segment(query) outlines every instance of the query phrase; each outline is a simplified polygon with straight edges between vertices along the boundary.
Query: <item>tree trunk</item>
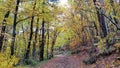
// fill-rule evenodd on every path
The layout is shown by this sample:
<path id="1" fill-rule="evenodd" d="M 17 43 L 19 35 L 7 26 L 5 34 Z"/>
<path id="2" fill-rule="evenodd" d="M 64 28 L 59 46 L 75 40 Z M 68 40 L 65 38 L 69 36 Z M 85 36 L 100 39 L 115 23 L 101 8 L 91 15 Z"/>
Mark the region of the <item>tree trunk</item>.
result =
<path id="1" fill-rule="evenodd" d="M 40 55 L 39 59 L 40 61 L 44 60 L 44 26 L 45 22 L 43 17 L 42 24 L 42 39 L 40 47 Z"/>
<path id="2" fill-rule="evenodd" d="M 35 0 L 33 7 L 32 17 L 30 27 L 30 33 L 28 43 L 27 50 L 25 54 L 25 61 L 27 65 L 28 63 L 28 62 L 30 51 L 31 42 L 33 34 L 33 28 L 34 16 L 34 12 L 36 4 L 36 2 Z"/>
<path id="3" fill-rule="evenodd" d="M 48 34 L 47 41 L 47 53 L 46 51 L 47 55 L 47 60 L 49 58 L 48 53 L 49 53 L 48 48 L 49 50 L 49 24 L 48 22 L 48 27 L 47 36 Z"/>
<path id="4" fill-rule="evenodd" d="M 54 57 L 53 56 L 54 46 L 56 41 L 57 35 L 57 31 L 55 31 L 54 34 L 52 42 L 51 51 L 51 57 L 50 58 Z"/>
<path id="5" fill-rule="evenodd" d="M 2 24 L 0 37 L 0 51 L 2 51 L 2 48 L 4 39 L 4 35 L 6 27 L 6 18 L 8 18 L 10 13 L 10 11 L 7 11 L 4 17 Z"/>
<path id="6" fill-rule="evenodd" d="M 54 47 L 55 43 L 55 40 L 52 41 L 51 53 L 51 59 L 53 56 Z"/>
<path id="7" fill-rule="evenodd" d="M 100 26 L 101 28 L 103 33 L 103 37 L 106 37 L 108 33 L 107 25 L 105 21 L 105 18 L 103 14 L 104 14 L 104 10 L 101 8 L 96 7 L 96 2 L 98 1 L 94 0 L 93 1 L 96 8 L 98 18 L 99 24 L 100 22 Z"/>
<path id="8" fill-rule="evenodd" d="M 44 18 L 43 16 L 42 25 L 42 29 L 41 27 L 42 33 L 42 38 L 41 43 L 39 49 L 40 47 L 39 51 L 40 49 L 39 56 L 40 54 L 39 59 L 39 61 L 43 61 L 44 59 L 44 51 L 45 39 L 45 34 L 44 36 L 45 32 L 44 34 L 45 30 L 44 28 L 46 27 L 44 27 L 45 23 Z M 44 15 L 44 8 L 45 0 L 43 0 L 42 5 L 42 12 Z"/>
<path id="9" fill-rule="evenodd" d="M 106 22 L 105 21 L 104 13 L 105 13 L 101 5 L 99 9 L 96 5 L 96 2 L 98 1 L 94 0 L 93 1 L 96 8 L 98 19 L 98 20 L 100 24 L 100 26 L 102 30 L 103 35 L 102 38 L 106 37 L 108 34 L 108 26 Z M 107 50 L 109 47 L 108 43 L 108 39 L 106 39 L 106 46 Z M 99 0 L 102 5 L 104 1 L 105 0 Z"/>
<path id="10" fill-rule="evenodd" d="M 33 43 L 33 49 L 32 53 L 33 59 L 35 57 L 36 49 L 37 38 L 38 32 L 38 28 L 39 18 L 37 19 L 36 28 L 35 35 L 35 39 Z"/>
<path id="11" fill-rule="evenodd" d="M 14 55 L 14 46 L 16 34 L 16 28 L 17 22 L 16 24 L 17 18 L 18 9 L 20 1 L 21 0 L 17 0 L 16 2 L 16 6 L 14 16 L 13 29 L 12 36 L 11 49 L 11 56 Z"/>

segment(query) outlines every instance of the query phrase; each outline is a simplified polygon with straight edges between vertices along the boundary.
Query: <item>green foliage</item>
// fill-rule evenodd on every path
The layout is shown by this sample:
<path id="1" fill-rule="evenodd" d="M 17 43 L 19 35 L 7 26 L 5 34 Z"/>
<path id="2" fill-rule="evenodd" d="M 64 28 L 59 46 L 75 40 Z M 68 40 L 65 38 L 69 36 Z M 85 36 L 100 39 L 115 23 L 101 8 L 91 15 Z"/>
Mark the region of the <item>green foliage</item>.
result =
<path id="1" fill-rule="evenodd" d="M 38 64 L 38 61 L 35 60 L 31 58 L 29 59 L 28 60 L 28 64 L 32 66 L 34 66 Z"/>

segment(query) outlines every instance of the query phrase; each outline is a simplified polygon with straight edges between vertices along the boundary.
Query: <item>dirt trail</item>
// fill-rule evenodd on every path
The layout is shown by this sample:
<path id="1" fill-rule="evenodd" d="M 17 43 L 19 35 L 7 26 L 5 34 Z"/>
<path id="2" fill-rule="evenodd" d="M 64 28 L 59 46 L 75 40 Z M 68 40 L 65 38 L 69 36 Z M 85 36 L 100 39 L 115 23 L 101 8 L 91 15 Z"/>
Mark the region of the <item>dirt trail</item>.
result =
<path id="1" fill-rule="evenodd" d="M 89 57 L 85 50 L 82 51 L 78 54 L 67 55 L 59 54 L 61 55 L 56 55 L 56 57 L 51 59 L 52 60 L 48 60 L 45 64 L 43 64 L 36 68 L 120 68 L 120 66 L 117 66 L 117 67 L 113 65 L 113 62 L 118 55 L 117 54 L 113 54 L 109 56 L 103 57 L 98 58 L 96 63 L 89 65 L 85 65 L 83 62 L 83 60 L 90 58 Z"/>
<path id="2" fill-rule="evenodd" d="M 38 68 L 120 68 L 120 66 L 118 67 L 114 67 L 113 63 L 112 65 L 114 59 L 116 56 L 116 54 L 111 55 L 108 57 L 99 58 L 97 62 L 93 64 L 89 65 L 85 65 L 83 62 L 84 59 L 88 58 L 88 54 L 87 56 L 86 52 L 81 52 L 80 54 L 67 56 L 61 55 L 57 56 L 57 57 L 50 60 L 44 64 L 39 66 Z"/>
<path id="3" fill-rule="evenodd" d="M 52 59 L 42 66 L 38 68 L 81 68 L 79 67 L 75 67 L 80 65 L 79 64 L 79 63 L 75 61 L 78 61 L 74 58 L 71 59 L 71 57 L 69 57 L 62 55 L 61 55 L 57 56 L 57 57 Z"/>
<path id="4" fill-rule="evenodd" d="M 56 58 L 54 58 L 50 60 L 46 63 L 39 67 L 37 68 L 84 68 L 81 66 L 85 65 L 82 63 L 82 59 L 86 59 L 84 58 L 88 56 L 84 55 L 85 53 L 86 52 L 82 52 L 81 55 L 84 56 L 80 58 L 80 56 L 76 55 L 64 56 L 66 55 L 57 55 Z M 88 68 L 89 68 L 89 67 L 88 66 Z"/>

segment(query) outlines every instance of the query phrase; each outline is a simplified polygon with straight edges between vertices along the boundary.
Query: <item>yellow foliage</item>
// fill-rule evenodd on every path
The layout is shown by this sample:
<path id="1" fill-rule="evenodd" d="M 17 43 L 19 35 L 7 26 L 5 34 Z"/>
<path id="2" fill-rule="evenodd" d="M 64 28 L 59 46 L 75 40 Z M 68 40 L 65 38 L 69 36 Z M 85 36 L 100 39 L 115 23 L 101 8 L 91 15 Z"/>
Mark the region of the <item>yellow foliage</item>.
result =
<path id="1" fill-rule="evenodd" d="M 18 63 L 18 58 L 17 58 L 14 56 L 10 57 L 10 55 L 6 52 L 2 53 L 0 53 L 0 68 L 13 68 L 13 64 L 14 65 Z"/>
<path id="2" fill-rule="evenodd" d="M 117 52 L 120 52 L 120 43 L 117 43 L 113 45 L 117 50 Z"/>
<path id="3" fill-rule="evenodd" d="M 117 48 L 120 48 L 120 43 L 116 43 L 114 46 Z"/>
<path id="4" fill-rule="evenodd" d="M 79 47 L 80 45 L 79 46 L 80 42 L 78 40 L 74 40 L 71 44 L 70 42 L 70 47 L 72 51 Z"/>
<path id="5" fill-rule="evenodd" d="M 105 48 L 106 42 L 106 38 L 103 38 L 103 39 L 99 37 L 98 37 L 100 40 L 98 44 L 98 49 L 99 47 L 101 53 L 102 52 L 107 48 Z"/>

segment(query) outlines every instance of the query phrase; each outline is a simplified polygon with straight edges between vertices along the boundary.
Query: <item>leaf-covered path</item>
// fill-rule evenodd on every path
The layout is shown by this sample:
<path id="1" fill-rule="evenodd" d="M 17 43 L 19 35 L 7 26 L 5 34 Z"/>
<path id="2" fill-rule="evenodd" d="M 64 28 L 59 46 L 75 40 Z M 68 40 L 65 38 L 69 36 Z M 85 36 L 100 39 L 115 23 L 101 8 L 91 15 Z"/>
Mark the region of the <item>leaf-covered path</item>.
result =
<path id="1" fill-rule="evenodd" d="M 45 64 L 39 66 L 38 68 L 107 68 L 105 67 L 110 68 L 120 68 L 120 66 L 116 67 L 114 67 L 113 62 L 115 58 L 117 55 L 115 54 L 113 54 L 107 57 L 102 57 L 97 60 L 100 60 L 95 63 L 90 65 L 85 65 L 83 62 L 83 60 L 87 59 L 88 57 L 87 53 L 84 51 L 78 54 L 66 56 L 64 55 L 58 55 L 57 57 L 53 58 L 45 63 Z"/>
<path id="2" fill-rule="evenodd" d="M 70 56 L 69 57 L 67 56 L 66 56 L 62 55 L 64 56 L 61 55 L 57 56 L 57 57 L 50 60 L 45 64 L 42 66 L 38 68 L 80 68 L 80 64 L 79 64 L 77 59 L 76 59 L 74 55 L 74 57 Z"/>

